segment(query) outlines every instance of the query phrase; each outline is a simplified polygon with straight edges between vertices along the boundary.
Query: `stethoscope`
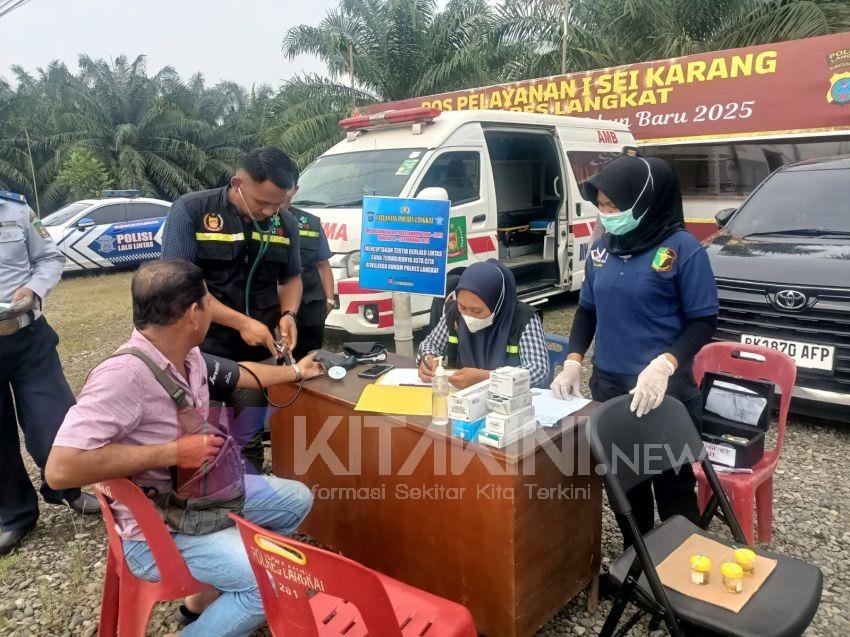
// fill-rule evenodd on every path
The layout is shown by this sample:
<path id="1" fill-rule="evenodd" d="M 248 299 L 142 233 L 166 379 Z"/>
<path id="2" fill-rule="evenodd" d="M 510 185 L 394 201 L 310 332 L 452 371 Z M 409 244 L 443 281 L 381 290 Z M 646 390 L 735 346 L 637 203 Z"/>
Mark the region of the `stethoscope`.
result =
<path id="1" fill-rule="evenodd" d="M 271 236 L 276 228 L 280 227 L 280 211 L 274 214 L 267 222 L 267 228 L 263 230 L 248 206 L 241 191 L 241 186 L 237 186 L 237 190 L 245 208 L 251 218 L 252 224 L 254 229 L 260 237 L 260 246 L 249 272 L 245 288 L 245 314 L 250 317 L 250 307 L 249 303 L 251 286 L 259 263 L 266 253 L 271 241 Z"/>

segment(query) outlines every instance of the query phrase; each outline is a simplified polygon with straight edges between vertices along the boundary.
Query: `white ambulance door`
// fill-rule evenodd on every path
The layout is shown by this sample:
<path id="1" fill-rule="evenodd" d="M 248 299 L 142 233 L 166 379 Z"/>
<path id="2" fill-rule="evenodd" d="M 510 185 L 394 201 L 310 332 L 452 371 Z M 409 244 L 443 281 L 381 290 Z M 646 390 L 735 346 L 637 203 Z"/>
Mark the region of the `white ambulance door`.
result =
<path id="1" fill-rule="evenodd" d="M 564 218 L 559 219 L 559 235 L 558 254 L 559 264 L 565 264 L 565 284 L 569 290 L 579 290 L 584 280 L 584 265 L 592 243 L 597 234 L 595 230 L 598 209 L 582 197 L 581 185 L 603 169 L 605 165 L 622 154 L 623 145 L 633 145 L 633 137 L 626 131 L 615 131 L 591 128 L 580 128 L 558 127 L 558 134 L 566 160 L 564 164 L 566 181 L 564 187 L 568 204 L 564 209 Z"/>

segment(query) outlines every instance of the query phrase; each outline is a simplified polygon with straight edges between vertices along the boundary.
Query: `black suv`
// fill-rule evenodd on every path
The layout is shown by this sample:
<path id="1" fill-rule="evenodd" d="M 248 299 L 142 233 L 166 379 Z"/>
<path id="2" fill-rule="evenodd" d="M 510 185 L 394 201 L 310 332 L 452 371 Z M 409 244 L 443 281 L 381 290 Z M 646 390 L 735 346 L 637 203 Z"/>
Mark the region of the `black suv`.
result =
<path id="1" fill-rule="evenodd" d="M 850 420 L 850 155 L 804 161 L 787 165 L 770 175 L 739 208 L 723 210 L 716 217 L 720 230 L 705 242 L 717 282 L 720 299 L 718 338 L 767 346 L 786 352 L 797 361 L 797 384 L 794 393 L 794 410 Z"/>

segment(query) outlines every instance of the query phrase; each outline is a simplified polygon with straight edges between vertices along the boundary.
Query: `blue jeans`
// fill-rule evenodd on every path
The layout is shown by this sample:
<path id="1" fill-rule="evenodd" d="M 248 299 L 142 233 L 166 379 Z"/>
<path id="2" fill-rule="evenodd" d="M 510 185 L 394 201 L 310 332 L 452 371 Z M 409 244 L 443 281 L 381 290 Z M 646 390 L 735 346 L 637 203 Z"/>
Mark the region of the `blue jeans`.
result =
<path id="1" fill-rule="evenodd" d="M 237 529 L 232 527 L 203 535 L 173 534 L 173 538 L 193 577 L 222 591 L 220 597 L 208 607 L 197 620 L 181 632 L 182 636 L 225 637 L 248 636 L 264 623 L 265 617 L 259 592 L 254 575 Z M 270 476 L 245 475 L 246 499 L 242 515 L 246 519 L 279 534 L 289 534 L 304 520 L 312 505 L 312 493 L 303 483 Z M 123 540 L 124 552 L 129 569 L 135 576 L 148 581 L 157 581 L 160 575 L 145 541 Z"/>

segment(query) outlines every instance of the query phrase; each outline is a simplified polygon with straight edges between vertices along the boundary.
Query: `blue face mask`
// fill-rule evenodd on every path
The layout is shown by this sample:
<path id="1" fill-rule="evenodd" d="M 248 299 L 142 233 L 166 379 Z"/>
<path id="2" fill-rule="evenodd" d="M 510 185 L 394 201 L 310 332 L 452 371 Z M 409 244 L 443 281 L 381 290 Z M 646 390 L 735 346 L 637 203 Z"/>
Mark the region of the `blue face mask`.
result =
<path id="1" fill-rule="evenodd" d="M 600 214 L 599 219 L 606 231 L 613 235 L 623 235 L 637 228 L 643 215 L 637 219 L 633 215 L 633 207 L 628 210 L 613 214 Z"/>
<path id="2" fill-rule="evenodd" d="M 638 227 L 648 208 L 638 217 L 634 217 L 634 205 L 630 208 L 622 212 L 611 214 L 599 214 L 599 219 L 606 231 L 613 235 L 623 235 L 633 230 Z M 647 161 L 643 160 L 647 166 L 649 173 L 645 184 L 635 201 L 636 206 L 646 189 L 653 182 L 651 170 Z"/>

